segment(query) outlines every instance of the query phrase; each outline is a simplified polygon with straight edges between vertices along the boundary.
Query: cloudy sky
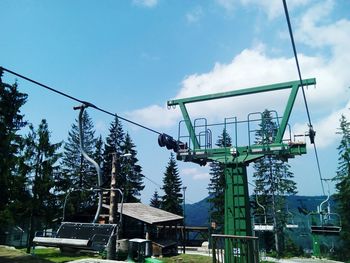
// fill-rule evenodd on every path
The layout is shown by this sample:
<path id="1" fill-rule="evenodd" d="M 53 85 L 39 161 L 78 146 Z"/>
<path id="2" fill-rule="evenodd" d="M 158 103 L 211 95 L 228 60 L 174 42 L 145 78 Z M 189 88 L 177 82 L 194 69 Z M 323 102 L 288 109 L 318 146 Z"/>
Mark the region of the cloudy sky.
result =
<path id="1" fill-rule="evenodd" d="M 166 106 L 167 100 L 233 90 L 294 80 L 298 77 L 281 0 L 216 0 L 170 1 L 163 0 L 85 1 L 1 0 L 0 5 L 2 16 L 2 40 L 0 44 L 0 65 L 27 76 L 156 130 L 176 137 L 181 114 L 178 108 L 169 110 Z M 350 118 L 350 76 L 349 72 L 350 58 L 350 2 L 346 0 L 288 0 L 288 4 L 303 78 L 317 78 L 317 85 L 305 89 L 306 96 L 314 128 L 317 133 L 316 139 L 323 177 L 329 178 L 334 176 L 337 165 L 337 146 L 340 140 L 336 133 L 341 113 Z M 65 140 L 77 113 L 72 110 L 74 103 L 22 80 L 18 79 L 20 90 L 29 94 L 29 99 L 23 110 L 27 119 L 37 125 L 43 117 L 48 120 L 53 142 Z M 280 112 L 287 100 L 287 92 L 274 92 L 263 94 L 207 103 L 199 103 L 190 107 L 191 118 L 206 118 L 212 122 L 219 122 L 232 116 L 245 121 L 248 114 L 266 109 L 274 109 Z M 145 175 L 152 180 L 145 180 L 146 186 L 141 199 L 147 204 L 155 189 L 159 189 L 170 152 L 157 146 L 157 135 L 124 122 L 124 129 L 129 131 L 137 147 L 139 160 Z M 312 146 L 308 149 L 308 154 L 290 161 L 301 194 L 320 195 L 322 191 Z M 187 191 L 188 202 L 197 202 L 206 196 L 209 177 L 207 168 L 202 168 L 190 163 L 179 163 L 180 174 Z M 307 115 L 300 91 L 290 122 L 293 134 L 304 134 L 307 129 Z M 111 118 L 101 113 L 89 110 L 98 134 L 106 135 Z M 4 77 L 7 82 L 13 82 L 16 78 L 8 74 Z M 251 177 L 252 169 L 249 169 L 249 181 L 253 181 Z M 241 134 L 248 133 L 242 128 Z"/>

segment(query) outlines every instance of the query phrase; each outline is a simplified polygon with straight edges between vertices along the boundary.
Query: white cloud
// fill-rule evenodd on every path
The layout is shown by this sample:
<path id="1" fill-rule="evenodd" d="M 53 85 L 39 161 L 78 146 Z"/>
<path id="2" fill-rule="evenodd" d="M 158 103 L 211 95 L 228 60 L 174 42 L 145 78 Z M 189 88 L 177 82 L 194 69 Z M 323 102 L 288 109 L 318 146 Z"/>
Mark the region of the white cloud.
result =
<path id="1" fill-rule="evenodd" d="M 228 11 L 232 11 L 234 8 L 237 1 L 238 0 L 216 0 L 217 4 L 221 6 Z"/>
<path id="2" fill-rule="evenodd" d="M 98 134 L 99 134 L 103 133 L 102 134 L 108 131 L 107 125 L 106 125 L 105 121 L 101 120 L 97 120 L 95 126 L 95 128 Z"/>
<path id="3" fill-rule="evenodd" d="M 271 20 L 285 14 L 284 13 L 284 9 L 283 4 L 281 0 L 216 0 L 217 4 L 225 9 L 229 12 L 234 10 L 235 6 L 242 5 L 246 7 L 250 7 L 255 6 L 267 15 L 270 20 Z M 291 11 L 301 6 L 303 7 L 307 6 L 311 1 L 309 0 L 287 0 L 288 10 Z"/>
<path id="4" fill-rule="evenodd" d="M 151 8 L 152 7 L 156 6 L 158 4 L 158 0 L 133 0 L 133 2 L 132 0 L 133 4 L 140 6 L 143 6 Z"/>
<path id="5" fill-rule="evenodd" d="M 134 120 L 132 119 L 138 120 L 138 123 L 141 123 L 147 126 L 155 128 L 161 128 L 173 126 L 177 121 L 180 117 L 180 113 L 177 111 L 169 110 L 165 107 L 163 107 L 156 105 L 152 105 L 145 108 L 140 109 L 130 112 L 126 113 L 126 115 L 129 119 Z"/>
<path id="6" fill-rule="evenodd" d="M 204 13 L 203 14 L 203 9 L 199 6 L 198 6 L 191 11 L 186 14 L 186 19 L 188 23 L 197 23 L 202 17 Z"/>
<path id="7" fill-rule="evenodd" d="M 293 80 L 297 80 L 297 75 L 295 65 L 294 58 L 286 58 L 282 57 L 276 58 L 269 57 L 264 51 L 264 49 L 261 45 L 251 49 L 245 49 L 239 54 L 228 64 L 224 64 L 216 63 L 213 69 L 207 73 L 190 75 L 183 80 L 181 87 L 176 98 L 182 98 L 227 91 Z M 343 75 L 336 75 L 331 65 L 326 63 L 323 58 L 300 55 L 299 58 L 303 73 L 304 78 L 316 77 L 318 84 L 316 89 L 310 88 L 306 91 L 307 97 L 313 109 L 321 111 L 327 111 L 340 105 L 344 105 L 344 99 L 346 100 L 346 90 L 344 86 L 346 82 L 350 83 L 350 76 L 344 73 Z M 248 112 L 261 111 L 267 108 L 272 108 L 278 110 L 284 107 L 287 97 L 282 93 L 274 93 L 270 94 L 266 93 L 255 96 L 242 97 L 238 99 L 230 100 L 221 100 L 219 105 L 217 101 L 210 103 L 199 103 L 188 106 L 189 112 L 193 118 L 202 117 L 206 117 L 210 119 L 221 120 L 225 117 L 237 116 L 242 119 L 246 117 Z M 153 105 L 144 109 L 140 109 L 128 114 L 135 119 L 141 119 L 147 124 L 152 125 L 152 127 L 169 127 L 175 125 L 179 117 L 179 110 L 168 110 L 164 107 Z"/>
<path id="8" fill-rule="evenodd" d="M 160 57 L 146 52 L 142 52 L 141 55 L 141 59 L 148 61 L 159 61 L 160 59 Z"/>
<path id="9" fill-rule="evenodd" d="M 284 13 L 284 9 L 283 4 L 281 0 L 240 0 L 241 4 L 245 6 L 250 6 L 255 5 L 264 12 L 265 12 L 270 20 L 285 14 Z M 311 1 L 309 0 L 289 0 L 288 2 L 287 0 L 288 10 L 291 11 L 296 8 L 302 6 L 306 6 Z"/>
<path id="10" fill-rule="evenodd" d="M 299 53 L 299 60 L 302 71 L 303 78 L 317 77 L 317 89 L 309 88 L 305 90 L 311 114 L 316 117 L 314 126 L 321 145 L 325 146 L 330 144 L 335 138 L 334 131 L 326 127 L 334 127 L 340 117 L 339 113 L 349 102 L 349 96 L 350 74 L 348 74 L 348 66 L 350 62 L 350 54 L 347 50 L 350 42 L 350 21 L 344 19 L 326 23 L 328 15 L 332 7 L 332 1 L 324 1 L 320 4 L 311 7 L 305 13 L 295 31 L 298 40 L 314 48 L 324 48 L 328 52 L 319 52 L 314 56 L 307 55 Z M 182 82 L 176 98 L 183 98 L 275 83 L 298 79 L 294 57 L 273 57 L 266 54 L 264 45 L 260 44 L 240 52 L 229 64 L 216 63 L 211 71 L 205 73 L 188 75 Z M 241 120 L 246 118 L 248 112 L 262 111 L 266 108 L 279 110 L 285 107 L 287 98 L 285 94 L 276 92 L 243 97 L 236 99 L 193 104 L 188 106 L 191 118 L 205 117 L 211 120 L 218 120 L 223 121 L 224 117 L 238 116 Z M 164 107 L 154 105 L 149 107 L 132 112 L 130 116 L 136 115 L 135 119 L 142 119 L 152 127 L 165 127 L 176 126 L 180 116 L 178 109 L 169 111 Z M 321 18 L 311 18 L 310 12 L 317 11 Z M 304 105 L 297 101 L 296 108 L 304 112 Z M 297 120 L 303 123 L 303 132 L 306 128 L 307 118 L 303 115 L 304 120 Z M 323 20 L 320 26 L 318 21 Z M 327 122 L 333 124 L 327 126 Z M 295 5 L 300 2 L 294 1 Z"/>
<path id="11" fill-rule="evenodd" d="M 339 121 L 342 114 L 350 121 L 350 99 L 345 107 L 339 110 L 333 112 L 327 116 L 314 123 L 313 124 L 314 130 L 316 131 L 316 135 L 315 139 L 316 143 L 319 148 L 324 148 L 335 143 L 335 141 L 339 140 L 340 136 L 336 134 L 340 125 Z M 296 134 L 303 134 L 305 131 L 305 124 L 297 123 L 293 128 Z"/>
<path id="12" fill-rule="evenodd" d="M 204 172 L 202 171 L 198 168 L 185 168 L 187 169 L 182 169 L 179 173 L 185 176 L 189 176 L 192 177 L 193 180 L 206 180 L 211 177 L 210 176 L 208 172 Z"/>
<path id="13" fill-rule="evenodd" d="M 345 19 L 339 20 L 333 23 L 325 24 L 334 6 L 333 1 L 328 0 L 317 4 L 307 11 L 302 17 L 296 33 L 296 38 L 300 41 L 314 48 L 330 48 L 337 61 L 331 60 L 331 62 L 342 62 L 349 59 L 350 55 L 348 51 L 348 46 L 350 42 L 350 21 Z"/>

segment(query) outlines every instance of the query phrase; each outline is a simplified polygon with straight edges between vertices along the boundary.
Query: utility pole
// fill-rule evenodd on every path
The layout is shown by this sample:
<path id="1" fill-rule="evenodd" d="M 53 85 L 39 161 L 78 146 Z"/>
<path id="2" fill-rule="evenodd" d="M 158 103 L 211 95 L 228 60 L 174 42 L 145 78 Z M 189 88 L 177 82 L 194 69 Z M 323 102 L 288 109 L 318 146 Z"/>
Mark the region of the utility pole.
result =
<path id="1" fill-rule="evenodd" d="M 183 254 L 185 254 L 186 250 L 186 231 L 185 214 L 185 192 L 187 188 L 188 187 L 184 186 L 182 187 L 183 193 Z"/>
<path id="2" fill-rule="evenodd" d="M 109 219 L 109 223 L 112 224 L 118 223 L 116 221 L 118 205 L 117 202 L 117 197 L 116 199 L 117 194 L 115 190 L 116 188 L 116 162 L 117 160 L 116 153 L 113 153 L 112 156 L 112 164 L 111 177 L 111 181 L 110 202 Z"/>
<path id="3" fill-rule="evenodd" d="M 116 153 L 112 153 L 112 162 L 111 181 L 110 200 L 109 219 L 109 223 L 112 224 L 116 224 L 118 205 L 116 195 L 117 197 L 116 188 L 116 159 L 117 161 Z M 115 260 L 116 258 L 116 232 L 114 228 L 114 231 L 112 235 L 108 244 L 107 251 L 107 259 L 110 259 Z"/>

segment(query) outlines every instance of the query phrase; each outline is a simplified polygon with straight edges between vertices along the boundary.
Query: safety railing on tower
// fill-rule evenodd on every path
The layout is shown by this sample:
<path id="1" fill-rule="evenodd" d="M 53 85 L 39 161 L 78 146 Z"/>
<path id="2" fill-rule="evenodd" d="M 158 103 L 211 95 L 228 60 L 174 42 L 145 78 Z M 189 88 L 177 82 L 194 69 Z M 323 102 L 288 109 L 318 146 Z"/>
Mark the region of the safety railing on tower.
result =
<path id="1" fill-rule="evenodd" d="M 250 236 L 223 235 L 221 234 L 212 234 L 212 247 L 213 263 L 225 262 L 236 263 L 259 263 L 259 256 L 258 237 Z M 225 250 L 225 246 L 231 247 L 231 250 Z M 225 256 L 225 253 L 229 253 L 229 254 Z"/>

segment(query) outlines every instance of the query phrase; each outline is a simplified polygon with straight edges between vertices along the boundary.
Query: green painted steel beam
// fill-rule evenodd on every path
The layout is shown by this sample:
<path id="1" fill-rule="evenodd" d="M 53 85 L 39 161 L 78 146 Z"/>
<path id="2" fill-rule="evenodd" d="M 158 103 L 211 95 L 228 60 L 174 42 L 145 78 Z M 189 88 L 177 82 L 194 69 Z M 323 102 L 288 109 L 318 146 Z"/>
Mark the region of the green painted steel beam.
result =
<path id="1" fill-rule="evenodd" d="M 200 148 L 198 140 L 195 134 L 194 128 L 192 124 L 192 122 L 190 118 L 187 110 L 185 106 L 182 102 L 179 103 L 180 109 L 181 110 L 185 123 L 185 124 L 189 133 L 190 138 L 193 146 L 193 148 Z"/>
<path id="2" fill-rule="evenodd" d="M 190 151 L 179 151 L 177 155 L 178 160 L 189 162 L 197 159 L 201 159 L 209 161 L 218 161 L 224 163 L 231 163 L 248 164 L 266 155 L 271 155 L 284 157 L 288 158 L 292 158 L 296 155 L 306 154 L 306 144 L 303 143 L 297 144 L 272 143 L 274 144 L 262 145 L 253 145 L 249 147 L 237 147 L 236 150 L 238 154 L 236 157 L 231 154 L 231 147 L 213 148 L 203 149 L 197 148 Z"/>
<path id="3" fill-rule="evenodd" d="M 169 100 L 167 103 L 168 106 L 174 106 L 182 104 L 182 105 L 190 103 L 206 101 L 211 100 L 238 96 L 254 94 L 271 91 L 274 91 L 293 88 L 291 87 L 295 86 L 300 87 L 300 81 L 292 81 L 288 82 L 280 83 L 269 85 L 261 86 L 250 88 L 243 89 L 232 91 L 218 93 L 206 95 L 192 97 L 179 99 Z M 313 78 L 303 80 L 303 86 L 314 85 L 316 84 L 316 80 L 317 79 Z"/>
<path id="4" fill-rule="evenodd" d="M 321 258 L 320 240 L 319 236 L 315 234 L 312 234 L 313 251 L 313 256 L 317 258 Z"/>
<path id="5" fill-rule="evenodd" d="M 167 102 L 168 106 L 174 106 L 179 105 L 181 111 L 189 133 L 190 138 L 194 148 L 199 148 L 199 143 L 194 131 L 194 128 L 188 113 L 186 106 L 186 104 L 205 101 L 246 95 L 261 93 L 286 89 L 291 89 L 291 93 L 290 93 L 286 107 L 284 111 L 283 117 L 275 139 L 275 143 L 281 143 L 285 132 L 298 91 L 301 85 L 300 81 L 291 81 L 289 82 L 280 83 L 269 85 L 261 86 L 250 88 L 226 92 L 212 94 L 180 99 L 170 100 Z M 302 80 L 302 86 L 314 85 L 316 84 L 316 80 L 317 79 L 313 78 Z"/>

